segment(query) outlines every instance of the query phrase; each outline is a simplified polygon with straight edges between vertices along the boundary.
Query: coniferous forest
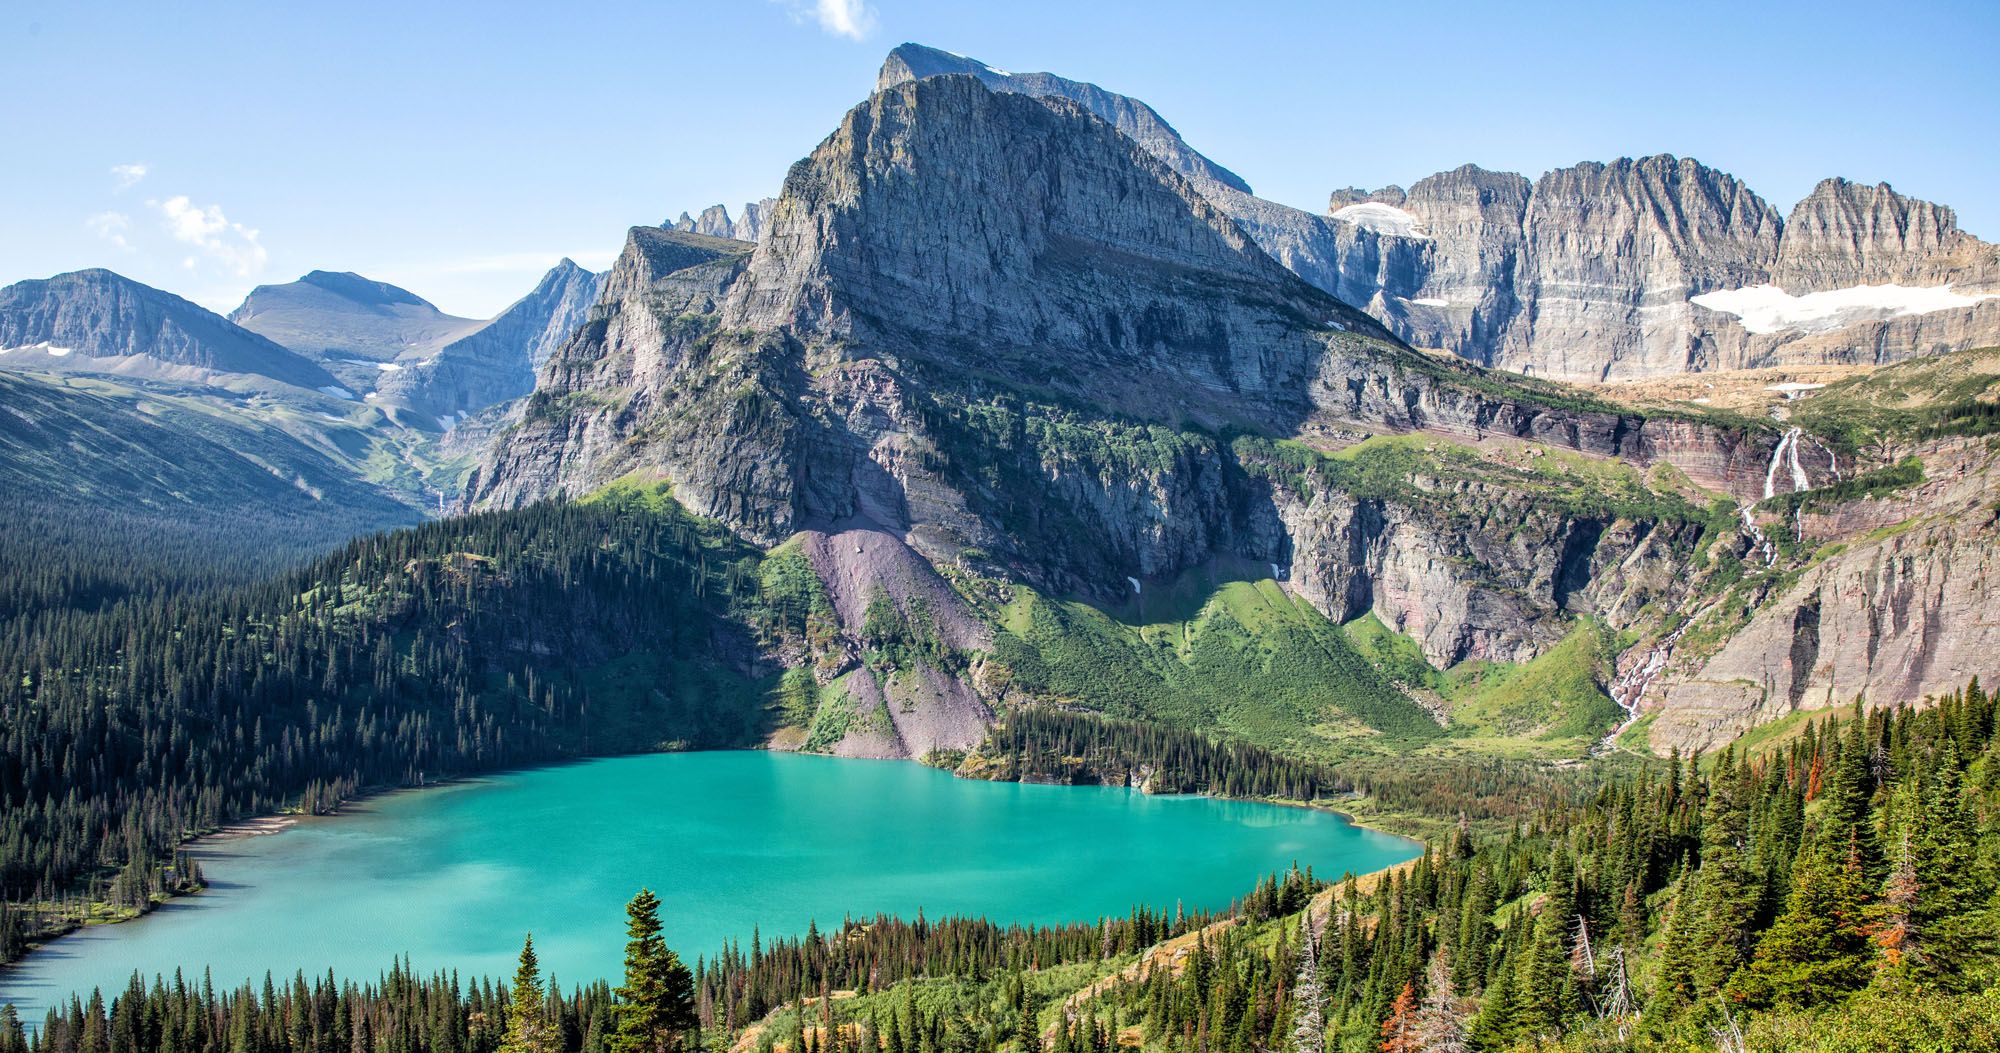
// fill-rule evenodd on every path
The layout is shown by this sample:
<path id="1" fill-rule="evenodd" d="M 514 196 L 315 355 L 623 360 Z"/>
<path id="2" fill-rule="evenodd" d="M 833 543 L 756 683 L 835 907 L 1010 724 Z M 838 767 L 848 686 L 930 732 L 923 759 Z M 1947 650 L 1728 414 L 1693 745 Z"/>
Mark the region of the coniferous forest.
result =
<path id="1" fill-rule="evenodd" d="M 8 903 L 6 950 L 87 899 L 133 908 L 189 879 L 173 853 L 186 837 L 232 820 L 292 807 L 323 813 L 365 787 L 416 785 L 453 775 L 582 754 L 751 742 L 761 718 L 749 673 L 722 660 L 733 644 L 711 612 L 722 609 L 736 577 L 727 549 L 685 518 L 627 514 L 615 502 L 467 517 L 355 541 L 310 566 L 250 585 L 153 589 L 100 606 L 59 605 L 0 622 L 0 705 L 6 743 L 0 766 L 0 887 Z M 593 674 L 612 659 L 636 655 L 646 673 L 643 691 L 605 683 Z"/>

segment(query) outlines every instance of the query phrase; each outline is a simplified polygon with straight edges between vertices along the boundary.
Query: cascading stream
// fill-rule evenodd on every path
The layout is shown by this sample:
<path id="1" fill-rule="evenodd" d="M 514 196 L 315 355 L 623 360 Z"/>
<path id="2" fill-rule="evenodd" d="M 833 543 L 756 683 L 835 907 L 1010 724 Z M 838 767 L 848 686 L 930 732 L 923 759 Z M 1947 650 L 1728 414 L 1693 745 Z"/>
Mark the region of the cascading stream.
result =
<path id="1" fill-rule="evenodd" d="M 1615 748 L 1615 740 L 1636 723 L 1642 715 L 1641 704 L 1645 693 L 1663 672 L 1678 640 L 1706 611 L 1698 613 L 1652 647 L 1641 660 L 1615 679 L 1610 690 L 1611 699 L 1626 713 L 1625 719 L 1598 743 L 1592 753 L 1601 754 Z M 1777 495 L 1781 469 L 1785 471 L 1790 484 L 1789 493 L 1811 488 L 1810 476 L 1801 463 L 1798 452 L 1801 441 L 1808 441 L 1801 427 L 1791 427 L 1785 432 L 1767 464 L 1762 498 L 1767 500 Z M 1753 540 L 1753 549 L 1762 553 L 1767 567 L 1775 565 L 1777 548 L 1755 522 L 1752 502 L 1738 503 L 1743 531 Z M 1827 449 L 1815 439 L 1810 439 L 1817 445 Z M 1826 450 L 1831 463 L 1833 452 Z"/>

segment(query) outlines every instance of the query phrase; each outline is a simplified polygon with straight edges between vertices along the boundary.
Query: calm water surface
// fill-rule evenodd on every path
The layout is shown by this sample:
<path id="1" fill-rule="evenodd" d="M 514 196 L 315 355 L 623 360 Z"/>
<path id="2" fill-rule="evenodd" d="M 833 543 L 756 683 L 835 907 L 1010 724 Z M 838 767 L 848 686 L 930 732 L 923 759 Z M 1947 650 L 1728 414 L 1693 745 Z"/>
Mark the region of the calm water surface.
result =
<path id="1" fill-rule="evenodd" d="M 966 781 L 913 763 L 842 760 L 761 752 L 721 752 L 615 758 L 385 796 L 330 819 L 308 821 L 280 834 L 227 841 L 197 851 L 213 889 L 172 903 L 139 922 L 85 929 L 0 972 L 0 997 L 36 1020 L 51 1001 L 97 986 L 123 987 L 131 975 L 211 974 L 219 987 L 300 970 L 372 978 L 403 954 L 421 971 L 454 967 L 464 974 L 510 975 L 523 933 L 532 929 L 543 962 L 565 985 L 618 975 L 623 946 L 623 904 L 643 884 L 660 894 L 667 938 L 689 961 L 760 929 L 766 938 L 839 924 L 844 914 L 983 915 L 999 922 L 1052 923 L 1127 914 L 1132 906 L 1223 908 L 1262 875 L 1297 862 L 1327 876 L 1371 871 L 1415 856 L 1413 843 L 1354 826 L 1327 812 L 1200 798 L 1152 797 L 1124 790 Z"/>

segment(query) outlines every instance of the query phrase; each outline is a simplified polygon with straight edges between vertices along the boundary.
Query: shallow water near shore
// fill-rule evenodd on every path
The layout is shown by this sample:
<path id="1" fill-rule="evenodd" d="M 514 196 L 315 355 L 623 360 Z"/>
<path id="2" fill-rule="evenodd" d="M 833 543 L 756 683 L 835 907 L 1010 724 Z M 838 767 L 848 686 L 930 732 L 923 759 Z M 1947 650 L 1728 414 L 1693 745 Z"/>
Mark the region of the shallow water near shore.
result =
<path id="1" fill-rule="evenodd" d="M 623 947 L 623 905 L 641 885 L 659 893 L 667 938 L 690 961 L 760 930 L 766 940 L 879 913 L 983 916 L 998 922 L 1046 924 L 1127 915 L 1132 907 L 1218 909 L 1294 861 L 1324 876 L 1370 872 L 1414 857 L 1418 846 L 1322 811 L 1197 797 L 1153 797 L 1128 790 L 971 782 L 911 763 L 842 760 L 761 752 L 625 756 L 375 797 L 334 818 L 305 820 L 279 833 L 206 842 L 196 850 L 213 888 L 130 923 L 93 927 L 63 938 L 0 973 L 0 1002 L 12 1002 L 33 1022 L 55 1001 L 100 985 L 109 994 L 126 986 L 133 972 L 199 981 L 205 969 L 219 988 L 297 972 L 371 980 L 403 955 L 419 970 L 510 976 L 523 933 L 532 930 L 543 965 L 566 986 L 618 975 Z"/>

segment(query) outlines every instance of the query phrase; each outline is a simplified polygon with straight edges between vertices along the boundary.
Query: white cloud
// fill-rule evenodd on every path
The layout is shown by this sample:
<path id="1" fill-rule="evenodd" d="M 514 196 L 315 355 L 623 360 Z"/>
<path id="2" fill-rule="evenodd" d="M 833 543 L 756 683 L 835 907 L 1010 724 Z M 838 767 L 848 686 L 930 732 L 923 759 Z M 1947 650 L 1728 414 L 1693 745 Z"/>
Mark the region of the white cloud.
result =
<path id="1" fill-rule="evenodd" d="M 114 211 L 107 211 L 92 215 L 85 220 L 85 226 L 101 239 L 109 242 L 121 250 L 130 251 L 135 250 L 125 235 L 130 226 L 131 219 L 129 215 Z"/>
<path id="2" fill-rule="evenodd" d="M 268 261 L 268 251 L 261 245 L 259 231 L 228 220 L 219 206 L 197 207 L 183 194 L 160 202 L 148 202 L 162 212 L 165 229 L 177 240 L 201 249 L 205 255 L 239 277 L 250 277 L 262 272 Z"/>
<path id="3" fill-rule="evenodd" d="M 824 32 L 857 41 L 865 39 L 875 29 L 876 17 L 865 0 L 781 0 L 790 8 L 795 19 L 803 21 L 810 16 Z"/>
<path id="4" fill-rule="evenodd" d="M 135 185 L 145 178 L 149 170 L 148 164 L 140 163 L 117 164 L 111 168 L 110 172 L 117 181 L 116 190 L 123 191 Z"/>

